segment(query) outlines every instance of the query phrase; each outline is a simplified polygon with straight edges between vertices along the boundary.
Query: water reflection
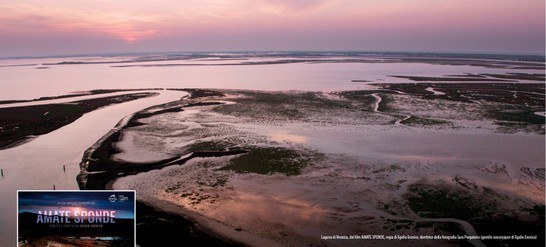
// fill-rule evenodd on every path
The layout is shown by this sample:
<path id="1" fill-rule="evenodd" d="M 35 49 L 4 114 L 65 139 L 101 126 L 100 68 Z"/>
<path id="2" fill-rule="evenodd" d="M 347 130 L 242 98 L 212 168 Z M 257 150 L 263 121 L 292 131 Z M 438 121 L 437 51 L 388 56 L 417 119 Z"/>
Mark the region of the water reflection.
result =
<path id="1" fill-rule="evenodd" d="M 308 142 L 308 138 L 304 136 L 289 133 L 287 132 L 282 131 L 278 132 L 274 132 L 270 134 L 270 139 L 276 142 L 290 142 L 300 144 L 305 144 Z"/>
<path id="2" fill-rule="evenodd" d="M 440 76 L 456 74 L 472 73 L 476 74 L 481 73 L 502 74 L 515 71 L 507 69 L 465 66 L 438 65 L 419 63 L 331 63 L 305 63 L 283 64 L 218 66 L 213 65 L 201 66 L 143 67 L 111 67 L 113 64 L 85 64 L 53 65 L 48 69 L 37 69 L 33 66 L 0 67 L 0 73 L 2 74 L 0 99 L 25 99 L 57 95 L 74 91 L 98 89 L 143 88 L 171 87 L 176 88 L 214 88 L 268 90 L 296 90 L 329 91 L 366 89 L 366 83 L 356 83 L 350 81 L 355 80 L 378 82 L 410 82 L 403 78 L 393 78 L 388 75 L 425 76 Z M 0 60 L 2 64 L 16 63 L 25 64 L 39 64 L 47 62 L 59 62 L 63 59 L 44 59 L 20 60 L 13 61 L 7 60 Z M 534 70 L 516 70 L 522 73 L 534 73 Z"/>

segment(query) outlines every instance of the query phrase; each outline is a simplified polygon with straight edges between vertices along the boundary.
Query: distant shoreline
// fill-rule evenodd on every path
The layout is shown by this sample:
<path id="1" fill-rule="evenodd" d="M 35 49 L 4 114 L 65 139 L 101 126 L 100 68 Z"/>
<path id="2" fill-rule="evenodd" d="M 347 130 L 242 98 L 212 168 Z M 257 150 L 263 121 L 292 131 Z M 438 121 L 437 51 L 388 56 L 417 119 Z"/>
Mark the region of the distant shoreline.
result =
<path id="1" fill-rule="evenodd" d="M 160 55 L 171 54 L 179 54 L 188 55 L 195 54 L 199 55 L 224 53 L 229 54 L 341 54 L 348 55 L 359 54 L 382 55 L 403 55 L 440 56 L 467 57 L 482 57 L 486 56 L 493 57 L 531 57 L 542 58 L 542 62 L 546 57 L 543 53 L 525 53 L 489 52 L 463 51 L 360 51 L 356 50 L 352 51 L 329 50 L 315 51 L 308 51 L 266 50 L 260 50 L 256 51 L 164 51 L 134 52 L 108 53 L 94 53 L 78 54 L 48 55 L 40 55 L 0 56 L 0 60 L 15 59 L 30 59 L 53 58 L 95 57 L 100 56 L 106 57 L 121 56 L 142 56 L 158 54 Z"/>

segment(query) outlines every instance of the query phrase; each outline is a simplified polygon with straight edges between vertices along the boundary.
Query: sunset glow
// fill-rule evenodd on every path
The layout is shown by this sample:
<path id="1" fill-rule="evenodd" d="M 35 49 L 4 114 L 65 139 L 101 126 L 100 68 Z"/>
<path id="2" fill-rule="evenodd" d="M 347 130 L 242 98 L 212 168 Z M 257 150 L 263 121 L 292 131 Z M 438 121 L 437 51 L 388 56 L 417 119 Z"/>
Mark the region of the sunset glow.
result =
<path id="1" fill-rule="evenodd" d="M 98 0 L 88 1 L 56 0 L 51 1 L 24 0 L 20 1 L 0 1 L 0 35 L 2 39 L 1 56 L 113 52 L 166 51 L 253 50 L 397 50 L 420 51 L 471 51 L 521 53 L 544 53 L 545 3 L 541 0 L 506 0 L 501 2 L 493 0 L 476 1 L 464 0 L 435 1 L 431 0 L 369 0 L 365 1 L 349 0 L 332 1 L 328 0 L 238 0 L 138 1 L 121 0 L 115 1 Z"/>

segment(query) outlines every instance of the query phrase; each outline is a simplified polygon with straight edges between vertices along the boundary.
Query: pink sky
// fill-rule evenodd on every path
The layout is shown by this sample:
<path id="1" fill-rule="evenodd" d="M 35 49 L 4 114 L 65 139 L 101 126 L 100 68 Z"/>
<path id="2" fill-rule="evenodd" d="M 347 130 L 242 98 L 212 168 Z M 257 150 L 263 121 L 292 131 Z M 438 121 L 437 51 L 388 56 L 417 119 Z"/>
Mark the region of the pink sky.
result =
<path id="1" fill-rule="evenodd" d="M 186 51 L 287 50 L 440 51 L 522 53 L 544 54 L 545 49 L 545 0 L 310 0 L 110 0 L 20 0 L 16 1 L 0 0 L 0 56 L 74 54 L 113 52 Z"/>

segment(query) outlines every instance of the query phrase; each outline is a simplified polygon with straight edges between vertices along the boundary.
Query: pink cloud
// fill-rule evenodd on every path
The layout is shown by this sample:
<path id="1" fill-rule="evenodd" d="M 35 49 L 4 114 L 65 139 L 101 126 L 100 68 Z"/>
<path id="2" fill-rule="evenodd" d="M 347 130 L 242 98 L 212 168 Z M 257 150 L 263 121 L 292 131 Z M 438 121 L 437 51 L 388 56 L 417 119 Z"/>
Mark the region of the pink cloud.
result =
<path id="1" fill-rule="evenodd" d="M 150 27 L 163 20 L 163 16 L 153 15 L 133 15 L 129 13 L 121 12 L 106 12 L 90 10 L 77 11 L 65 8 L 45 7 L 35 6 L 27 4 L 13 4 L 11 5 L 1 5 L 0 9 L 3 14 L 0 15 L 1 24 L 0 29 L 31 30 L 71 33 L 69 32 L 87 32 L 113 36 L 128 42 L 132 42 L 157 34 L 158 31 Z"/>
<path id="2" fill-rule="evenodd" d="M 328 2 L 328 0 L 259 0 L 257 2 L 262 4 L 265 9 L 276 12 L 287 14 L 299 14 L 308 12 L 318 8 Z"/>
<path id="3" fill-rule="evenodd" d="M 95 42 L 97 49 L 114 49 L 110 42 L 137 49 L 155 50 L 160 49 L 177 50 L 189 48 L 203 50 L 280 49 L 294 49 L 423 50 L 428 48 L 438 50 L 471 50 L 492 49 L 502 51 L 506 49 L 544 51 L 544 0 L 485 0 L 481 1 L 461 0 L 307 0 L 142 0 L 137 4 L 131 0 L 118 0 L 114 1 L 98 0 L 88 1 L 56 0 L 55 4 L 38 0 L 20 0 L 16 1 L 0 1 L 0 34 L 3 38 L 2 50 L 22 50 L 23 43 L 30 47 L 49 46 L 61 51 L 64 40 L 70 40 L 73 47 L 79 42 L 91 48 Z M 33 45 L 29 37 L 33 37 L 39 45 Z"/>

